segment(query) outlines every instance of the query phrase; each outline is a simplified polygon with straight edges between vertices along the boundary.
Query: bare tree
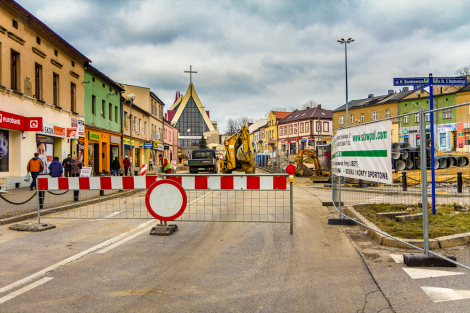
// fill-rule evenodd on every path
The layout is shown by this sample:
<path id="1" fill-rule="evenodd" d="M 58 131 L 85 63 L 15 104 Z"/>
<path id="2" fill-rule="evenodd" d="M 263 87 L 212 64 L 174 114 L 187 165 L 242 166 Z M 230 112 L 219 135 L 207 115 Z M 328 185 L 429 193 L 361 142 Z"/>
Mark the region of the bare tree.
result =
<path id="1" fill-rule="evenodd" d="M 467 66 L 463 66 L 457 70 L 456 70 L 454 74 L 458 76 L 470 76 L 470 65 L 465 65 Z"/>
<path id="2" fill-rule="evenodd" d="M 227 121 L 226 126 L 226 133 L 230 134 L 228 135 L 233 135 L 233 134 L 238 132 L 238 125 L 237 120 L 235 120 L 231 118 L 230 117 Z"/>
<path id="3" fill-rule="evenodd" d="M 242 117 L 241 117 L 236 120 L 238 128 L 238 132 L 242 127 L 242 126 L 246 126 L 248 122 L 249 123 L 253 123 L 255 119 L 244 116 Z"/>
<path id="4" fill-rule="evenodd" d="M 314 100 L 310 100 L 306 102 L 302 105 L 302 110 L 309 108 L 313 108 L 317 106 L 319 104 Z"/>

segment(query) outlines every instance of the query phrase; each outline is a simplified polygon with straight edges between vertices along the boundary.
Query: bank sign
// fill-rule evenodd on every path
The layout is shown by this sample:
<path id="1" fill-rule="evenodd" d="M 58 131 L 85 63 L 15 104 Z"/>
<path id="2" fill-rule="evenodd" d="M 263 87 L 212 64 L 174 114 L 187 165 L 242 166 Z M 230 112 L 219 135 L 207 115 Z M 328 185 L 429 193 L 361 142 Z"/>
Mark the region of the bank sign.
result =
<path id="1" fill-rule="evenodd" d="M 389 120 L 380 122 L 342 129 L 337 131 L 331 143 L 332 153 L 332 173 L 339 176 L 381 183 L 392 184 L 392 166 L 391 161 L 392 121 Z"/>

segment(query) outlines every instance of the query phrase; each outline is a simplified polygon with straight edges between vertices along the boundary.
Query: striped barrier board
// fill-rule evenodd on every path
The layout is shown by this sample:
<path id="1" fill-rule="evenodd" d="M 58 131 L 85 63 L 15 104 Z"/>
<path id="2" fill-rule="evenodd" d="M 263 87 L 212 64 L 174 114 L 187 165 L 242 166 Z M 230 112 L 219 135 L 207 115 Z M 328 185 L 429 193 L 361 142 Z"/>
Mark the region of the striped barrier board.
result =
<path id="1" fill-rule="evenodd" d="M 152 176 L 131 176 L 93 177 L 75 177 L 53 178 L 37 178 L 38 186 L 38 190 L 105 190 L 114 189 L 118 190 L 129 189 L 147 189 L 160 178 L 156 175 Z"/>
<path id="2" fill-rule="evenodd" d="M 206 189 L 215 190 L 286 190 L 287 188 L 286 176 L 237 176 L 233 175 L 221 176 L 202 176 L 196 175 L 198 176 L 168 176 L 167 179 L 175 180 L 177 182 L 186 190 L 202 190 Z"/>
<path id="3" fill-rule="evenodd" d="M 287 190 L 286 176 L 234 176 L 230 175 L 224 176 L 198 176 L 168 176 L 168 178 L 177 182 L 186 190 L 203 190 L 207 189 L 214 190 Z M 157 176 L 114 176 L 112 177 L 88 177 L 38 178 L 38 190 L 44 191 L 51 190 L 108 190 L 113 189 L 117 190 L 130 189 L 147 189 L 160 178 Z"/>

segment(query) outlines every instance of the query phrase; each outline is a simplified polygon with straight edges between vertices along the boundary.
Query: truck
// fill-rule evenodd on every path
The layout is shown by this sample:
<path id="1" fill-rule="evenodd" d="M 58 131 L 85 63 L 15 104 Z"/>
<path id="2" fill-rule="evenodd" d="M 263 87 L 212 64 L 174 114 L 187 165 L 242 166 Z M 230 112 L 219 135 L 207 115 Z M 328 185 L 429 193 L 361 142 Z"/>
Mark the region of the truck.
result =
<path id="1" fill-rule="evenodd" d="M 218 169 L 217 168 L 217 162 L 218 158 L 217 158 L 214 150 L 210 149 L 200 149 L 192 151 L 191 157 L 188 161 L 189 171 L 191 173 L 206 172 L 213 173 L 217 173 Z"/>

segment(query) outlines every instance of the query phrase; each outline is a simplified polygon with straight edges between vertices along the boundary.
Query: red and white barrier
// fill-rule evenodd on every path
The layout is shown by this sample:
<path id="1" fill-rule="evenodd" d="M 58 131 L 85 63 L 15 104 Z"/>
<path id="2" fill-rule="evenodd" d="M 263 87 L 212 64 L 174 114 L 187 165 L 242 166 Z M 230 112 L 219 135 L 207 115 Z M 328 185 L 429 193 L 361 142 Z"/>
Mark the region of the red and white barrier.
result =
<path id="1" fill-rule="evenodd" d="M 158 176 L 114 176 L 110 177 L 75 177 L 53 178 L 50 177 L 46 178 L 38 178 L 38 190 L 100 190 L 115 189 L 119 190 L 126 189 L 147 189 L 158 180 Z"/>
<path id="2" fill-rule="evenodd" d="M 287 190 L 286 176 L 238 176 L 234 175 L 218 176 L 213 175 L 203 176 L 198 175 L 194 176 L 169 176 L 166 178 L 176 181 L 186 190 L 283 190 Z M 44 191 L 47 190 L 103 190 L 114 189 L 118 190 L 129 189 L 147 189 L 160 178 L 157 176 L 112 176 L 110 177 L 84 177 L 38 178 L 38 190 Z"/>
<path id="3" fill-rule="evenodd" d="M 202 190 L 206 189 L 215 190 L 287 190 L 286 176 L 234 176 L 236 175 L 218 176 L 211 175 L 205 176 L 198 176 L 168 176 L 167 179 L 175 180 L 177 182 L 186 190 Z"/>
<path id="4" fill-rule="evenodd" d="M 140 174 L 141 176 L 145 176 L 146 175 L 147 165 L 148 164 L 143 164 L 141 168 L 141 172 Z"/>

